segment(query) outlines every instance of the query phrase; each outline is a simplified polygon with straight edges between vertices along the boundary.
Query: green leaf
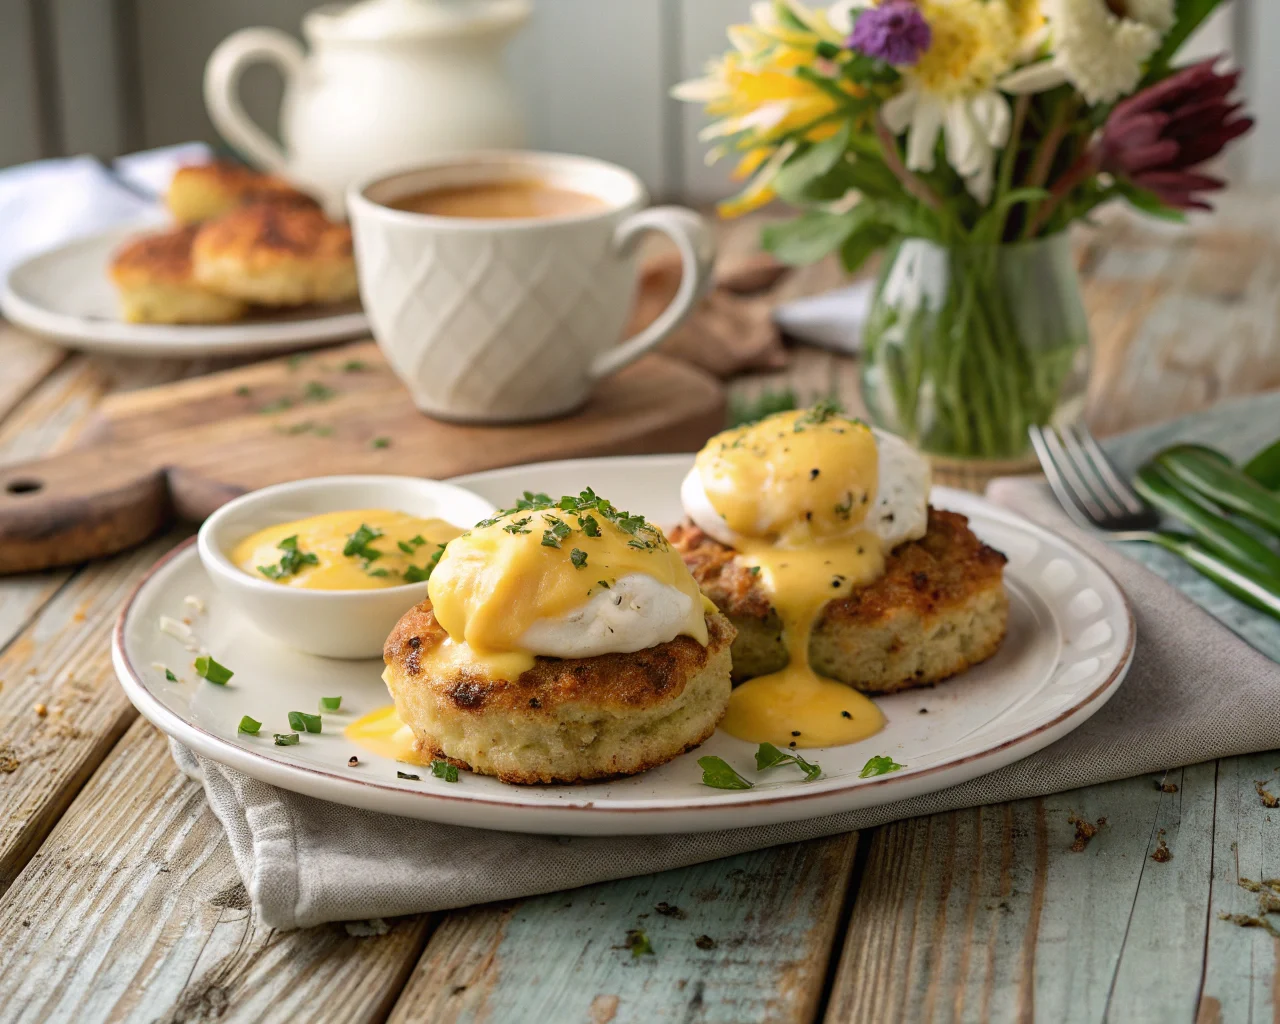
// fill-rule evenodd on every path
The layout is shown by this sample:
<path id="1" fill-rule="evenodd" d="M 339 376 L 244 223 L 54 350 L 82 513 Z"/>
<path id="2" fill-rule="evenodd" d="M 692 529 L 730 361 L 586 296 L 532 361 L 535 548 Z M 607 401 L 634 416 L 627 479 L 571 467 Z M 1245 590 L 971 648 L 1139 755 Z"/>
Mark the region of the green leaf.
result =
<path id="1" fill-rule="evenodd" d="M 1117 179 L 1114 188 L 1132 205 L 1142 213 L 1176 223 L 1185 223 L 1187 218 L 1184 212 L 1166 205 L 1152 192 L 1125 180 Z"/>
<path id="2" fill-rule="evenodd" d="M 994 243 L 1000 241 L 999 235 L 1004 225 L 1009 210 L 1017 204 L 1039 202 L 1049 198 L 1050 193 L 1047 189 L 1036 187 L 1021 187 L 1010 191 L 1000 196 L 978 220 L 973 230 L 972 235 L 974 241 L 984 241 Z"/>
<path id="3" fill-rule="evenodd" d="M 1265 488 L 1273 491 L 1280 490 L 1280 440 L 1277 441 L 1255 454 L 1243 467 L 1243 472 Z"/>
<path id="4" fill-rule="evenodd" d="M 1140 88 L 1158 81 L 1167 75 L 1172 59 L 1181 46 L 1219 4 L 1221 0 L 1175 0 L 1174 24 L 1163 39 L 1161 44 L 1148 63 L 1148 70 Z"/>
<path id="5" fill-rule="evenodd" d="M 218 662 L 211 656 L 202 656 L 195 659 L 194 666 L 196 674 L 217 685 L 224 685 L 233 677 L 234 672 Z"/>
<path id="6" fill-rule="evenodd" d="M 863 230 L 853 233 L 845 240 L 840 249 L 840 257 L 843 268 L 850 274 L 855 272 L 875 253 L 889 244 L 894 235 L 889 229 L 879 226 L 871 226 Z"/>
<path id="7" fill-rule="evenodd" d="M 761 236 L 763 247 L 783 262 L 793 265 L 804 265 L 816 262 L 841 246 L 865 217 L 857 215 L 856 208 L 852 211 L 836 214 L 810 210 L 791 221 L 765 226 Z"/>
<path id="8" fill-rule="evenodd" d="M 322 733 L 322 720 L 320 715 L 314 715 L 296 711 L 288 711 L 288 720 L 291 729 L 305 731 L 309 733 Z"/>
<path id="9" fill-rule="evenodd" d="M 900 770 L 906 766 L 895 762 L 890 756 L 881 755 L 870 758 L 859 773 L 859 778 L 866 778 L 883 775 Z"/>
<path id="10" fill-rule="evenodd" d="M 459 770 L 456 766 L 446 761 L 440 760 L 433 760 L 431 763 L 431 770 L 434 777 L 440 778 L 449 783 L 455 783 L 459 781 Z"/>
<path id="11" fill-rule="evenodd" d="M 836 198 L 844 194 L 847 188 L 837 180 L 831 181 L 827 188 L 820 187 L 815 191 L 810 186 L 826 181 L 833 170 L 838 170 L 848 146 L 850 126 L 846 120 L 835 136 L 810 146 L 789 158 L 770 184 L 782 199 L 795 203 Z M 847 175 L 836 175 L 835 178 L 844 177 L 847 181 Z"/>
<path id="12" fill-rule="evenodd" d="M 710 755 L 698 758 L 698 763 L 703 771 L 703 784 L 714 788 L 734 790 L 743 790 L 753 788 L 753 784 L 741 776 L 726 762 L 720 757 Z"/>
<path id="13" fill-rule="evenodd" d="M 336 711 L 340 710 L 343 697 L 339 696 L 337 697 L 321 697 L 319 702 L 322 710 L 327 711 Z"/>
<path id="14" fill-rule="evenodd" d="M 242 718 L 238 726 L 238 732 L 252 735 L 256 735 L 259 733 L 262 723 L 245 714 Z"/>
<path id="15" fill-rule="evenodd" d="M 807 761 L 794 752 L 785 752 L 770 743 L 761 743 L 756 753 L 756 766 L 758 771 L 789 764 L 794 764 L 805 773 L 805 781 L 812 781 L 820 776 L 822 770 L 818 765 Z"/>

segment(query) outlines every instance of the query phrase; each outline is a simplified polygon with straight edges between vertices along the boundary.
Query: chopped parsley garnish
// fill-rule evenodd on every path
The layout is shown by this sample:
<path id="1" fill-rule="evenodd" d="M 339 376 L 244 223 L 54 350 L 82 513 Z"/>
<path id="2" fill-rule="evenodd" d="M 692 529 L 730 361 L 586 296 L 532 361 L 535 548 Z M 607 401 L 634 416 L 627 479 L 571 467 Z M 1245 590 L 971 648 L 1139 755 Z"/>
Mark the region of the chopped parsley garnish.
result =
<path id="1" fill-rule="evenodd" d="M 397 541 L 397 547 L 404 553 L 412 555 L 415 549 L 412 544 L 405 541 Z"/>
<path id="2" fill-rule="evenodd" d="M 195 659 L 194 666 L 196 674 L 217 685 L 225 685 L 233 676 L 234 672 L 218 662 L 211 656 L 201 656 Z"/>
<path id="3" fill-rule="evenodd" d="M 288 717 L 289 725 L 291 729 L 317 734 L 322 732 L 322 720 L 320 715 L 309 714 L 297 711 L 288 711 Z"/>
<path id="4" fill-rule="evenodd" d="M 421 781 L 421 777 L 416 774 L 412 774 L 397 770 L 397 778 L 402 779 L 416 781 Z"/>
<path id="5" fill-rule="evenodd" d="M 328 711 L 337 711 L 341 708 L 342 696 L 336 697 L 321 697 L 319 702 L 321 710 Z"/>
<path id="6" fill-rule="evenodd" d="M 605 580 L 598 580 L 597 583 L 601 588 L 606 589 L 610 589 L 610 583 Z"/>
<path id="7" fill-rule="evenodd" d="M 819 765 L 807 761 L 797 754 L 784 752 L 768 742 L 760 744 L 755 756 L 757 770 L 762 771 L 769 768 L 790 764 L 794 764 L 804 772 L 806 782 L 815 780 L 823 773 Z"/>
<path id="8" fill-rule="evenodd" d="M 259 733 L 262 723 L 247 715 L 243 716 L 238 726 L 238 732 L 252 735 L 256 735 Z"/>
<path id="9" fill-rule="evenodd" d="M 297 732 L 286 734 L 274 734 L 274 743 L 281 746 L 296 745 L 300 744 L 300 738 Z"/>
<path id="10" fill-rule="evenodd" d="M 305 401 L 312 402 L 323 402 L 332 399 L 337 393 L 335 390 L 318 381 L 309 381 L 305 387 L 303 397 Z"/>
<path id="11" fill-rule="evenodd" d="M 843 410 L 839 403 L 830 399 L 823 399 L 816 402 L 798 419 L 797 424 L 822 424 L 835 417 L 842 415 Z"/>
<path id="12" fill-rule="evenodd" d="M 347 541 L 343 549 L 343 556 L 361 558 L 366 564 L 366 569 L 369 563 L 381 557 L 381 553 L 370 546 L 372 541 L 382 536 L 382 531 L 374 529 L 362 523 L 358 530 L 348 536 Z"/>
<path id="13" fill-rule="evenodd" d="M 476 524 L 477 528 L 490 527 L 522 512 L 560 512 L 573 513 L 578 529 L 586 538 L 601 536 L 601 520 L 607 521 L 623 532 L 632 536 L 631 546 L 642 549 L 651 549 L 666 545 L 665 539 L 659 529 L 646 521 L 644 517 L 618 509 L 588 487 L 576 496 L 567 495 L 555 500 L 544 493 L 525 492 L 512 508 L 500 510 L 491 517 Z M 543 533 L 541 544 L 557 548 L 575 530 L 556 515 L 544 515 L 543 520 L 550 525 Z M 509 533 L 532 532 L 525 529 L 533 517 L 524 517 L 502 526 Z"/>
<path id="14" fill-rule="evenodd" d="M 630 949 L 633 959 L 646 955 L 656 955 L 653 947 L 644 929 L 633 929 L 626 932 L 626 948 Z"/>
<path id="15" fill-rule="evenodd" d="M 588 554 L 575 547 L 570 554 L 570 562 L 578 569 L 582 569 L 586 567 Z"/>
<path id="16" fill-rule="evenodd" d="M 388 448 L 391 444 L 391 438 L 384 436 L 379 436 L 372 439 L 370 443 L 370 446 L 375 449 L 383 449 Z"/>
<path id="17" fill-rule="evenodd" d="M 743 790 L 753 788 L 753 784 L 741 776 L 722 758 L 712 755 L 700 757 L 697 762 L 703 771 L 702 783 L 713 788 L 736 790 Z"/>
<path id="18" fill-rule="evenodd" d="M 164 670 L 165 680 L 172 682 L 178 682 L 178 678 L 172 671 L 172 670 L 166 667 Z"/>
<path id="19" fill-rule="evenodd" d="M 441 543 L 425 565 L 421 567 L 410 564 L 404 573 L 405 583 L 415 583 L 429 580 L 430 576 L 437 565 L 446 547 L 446 543 Z"/>
<path id="20" fill-rule="evenodd" d="M 454 783 L 458 782 L 459 778 L 459 771 L 457 766 L 442 760 L 433 760 L 430 767 L 434 777 L 442 779 L 447 782 Z"/>
<path id="21" fill-rule="evenodd" d="M 384 568 L 367 570 L 366 574 L 371 577 L 383 578 L 391 576 L 393 574 L 391 570 Z"/>
<path id="22" fill-rule="evenodd" d="M 280 580 L 297 574 L 305 565 L 318 565 L 318 557 L 313 553 L 304 552 L 298 548 L 298 535 L 293 535 L 280 541 L 276 548 L 284 552 L 278 565 L 259 566 L 258 571 L 268 578 L 274 580 Z"/>
<path id="23" fill-rule="evenodd" d="M 896 762 L 889 756 L 880 755 L 870 758 L 859 773 L 859 778 L 866 778 L 888 774 L 906 767 Z"/>

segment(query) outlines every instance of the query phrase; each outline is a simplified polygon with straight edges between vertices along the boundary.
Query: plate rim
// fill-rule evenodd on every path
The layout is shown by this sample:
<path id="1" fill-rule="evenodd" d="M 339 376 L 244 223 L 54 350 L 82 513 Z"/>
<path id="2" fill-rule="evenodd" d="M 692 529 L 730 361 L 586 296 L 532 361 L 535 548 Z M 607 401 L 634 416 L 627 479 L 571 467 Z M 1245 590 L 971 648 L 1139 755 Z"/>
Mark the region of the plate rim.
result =
<path id="1" fill-rule="evenodd" d="M 14 280 L 40 261 L 55 260 L 71 250 L 109 244 L 115 245 L 140 232 L 165 226 L 161 223 L 145 220 L 73 238 L 49 249 L 28 256 L 9 269 L 0 285 L 0 313 L 16 326 L 78 349 L 123 355 L 161 357 L 195 357 L 246 354 L 279 351 L 352 339 L 371 333 L 368 317 L 364 310 L 282 322 L 206 324 L 200 325 L 162 324 L 133 324 L 115 320 L 98 321 L 53 310 L 32 300 L 14 288 Z"/>
<path id="2" fill-rule="evenodd" d="M 1098 571 L 1114 590 L 1125 613 L 1125 648 L 1109 673 L 1085 695 L 1036 728 L 970 754 L 934 765 L 818 791 L 789 789 L 770 794 L 729 794 L 729 798 L 690 806 L 686 800 L 659 799 L 650 806 L 598 807 L 591 798 L 543 807 L 498 794 L 454 794 L 432 790 L 410 790 L 378 780 L 345 777 L 322 768 L 280 761 L 268 754 L 234 744 L 173 712 L 150 692 L 125 650 L 125 627 L 141 593 L 165 567 L 191 550 L 196 538 L 189 538 L 164 554 L 138 580 L 123 603 L 112 632 L 112 657 L 117 676 L 134 706 L 154 725 L 219 763 L 243 770 L 235 761 L 260 765 L 273 777 L 287 779 L 296 774 L 319 781 L 350 797 L 349 805 L 370 808 L 353 797 L 371 792 L 415 799 L 419 807 L 468 807 L 501 814 L 558 816 L 562 812 L 580 812 L 573 820 L 604 822 L 662 816 L 746 814 L 782 805 L 803 808 L 812 800 L 836 800 L 851 792 L 874 793 L 887 787 L 900 788 L 908 779 L 917 784 L 904 798 L 945 788 L 930 786 L 929 780 L 941 772 L 953 772 L 995 758 L 991 772 L 1018 758 L 999 761 L 1000 755 L 1036 740 L 1075 716 L 1079 718 L 1063 735 L 1079 727 L 1109 699 L 1132 665 L 1137 635 L 1136 620 L 1130 600 L 1109 571 L 1071 541 L 979 495 L 940 486 L 933 491 L 945 496 L 960 495 L 963 502 L 973 501 L 1024 530 L 1051 538 Z M 487 474 L 587 463 L 649 461 L 693 457 L 687 454 L 674 455 L 622 456 L 549 461 L 483 472 Z M 779 820 L 801 820 L 819 815 L 802 813 Z M 857 805 L 865 808 L 890 801 L 873 799 Z M 735 826 L 718 822 L 692 831 Z M 448 482 L 467 481 L 482 473 L 454 477 Z M 987 772 L 978 771 L 956 780 L 956 784 Z M 300 792 L 283 781 L 271 783 Z"/>

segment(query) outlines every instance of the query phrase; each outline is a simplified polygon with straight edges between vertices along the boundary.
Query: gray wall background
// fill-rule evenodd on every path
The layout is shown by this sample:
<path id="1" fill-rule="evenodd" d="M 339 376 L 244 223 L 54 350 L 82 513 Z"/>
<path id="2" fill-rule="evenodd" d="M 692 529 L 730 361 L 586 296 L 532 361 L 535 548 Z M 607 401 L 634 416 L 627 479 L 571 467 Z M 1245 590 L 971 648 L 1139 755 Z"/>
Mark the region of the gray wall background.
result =
<path id="1" fill-rule="evenodd" d="M 203 66 L 211 50 L 228 34 L 247 25 L 270 25 L 298 35 L 301 18 L 318 0 L 0 0 L 0 166 L 50 156 L 90 152 L 105 159 L 132 150 L 198 138 L 217 141 L 200 98 Z M 725 26 L 746 19 L 751 0 L 535 0 L 535 17 L 509 50 L 509 68 L 524 97 L 532 144 L 537 148 L 586 153 L 619 162 L 636 170 L 657 196 L 701 200 L 724 195 L 729 190 L 726 168 L 706 168 L 696 134 L 703 121 L 700 111 L 667 98 L 669 85 L 698 73 L 707 58 L 725 48 Z M 1280 0 L 1235 0 L 1223 6 L 1190 47 L 1192 55 L 1229 51 L 1246 70 L 1246 86 L 1260 125 L 1232 160 L 1236 178 L 1280 184 L 1280 111 L 1271 112 L 1280 91 Z M 271 69 L 253 67 L 243 79 L 250 113 L 274 131 L 281 86 Z"/>

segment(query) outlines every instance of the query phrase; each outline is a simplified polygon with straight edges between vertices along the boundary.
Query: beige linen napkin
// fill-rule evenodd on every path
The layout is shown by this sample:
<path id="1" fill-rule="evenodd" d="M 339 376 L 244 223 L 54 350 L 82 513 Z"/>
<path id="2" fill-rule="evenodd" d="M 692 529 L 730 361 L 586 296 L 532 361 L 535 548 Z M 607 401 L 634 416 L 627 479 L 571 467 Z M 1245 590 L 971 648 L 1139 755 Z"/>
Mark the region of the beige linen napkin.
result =
<path id="1" fill-rule="evenodd" d="M 256 909 L 267 925 L 284 928 L 429 911 L 565 889 L 605 880 L 664 870 L 771 846 L 874 826 L 897 819 L 1046 794 L 1230 755 L 1280 747 L 1280 666 L 1244 642 L 1163 579 L 1106 544 L 1071 527 L 1039 482 L 1006 479 L 993 485 L 992 498 L 1074 541 L 1111 571 L 1134 605 L 1139 638 L 1130 675 L 1106 706 L 1073 733 L 1037 754 L 961 785 L 901 802 L 807 821 L 703 834 L 614 838 L 549 837 L 492 832 L 393 817 L 332 804 L 271 787 L 174 745 L 174 756 L 184 771 L 202 781 L 212 808 L 225 827 L 239 869 Z"/>

